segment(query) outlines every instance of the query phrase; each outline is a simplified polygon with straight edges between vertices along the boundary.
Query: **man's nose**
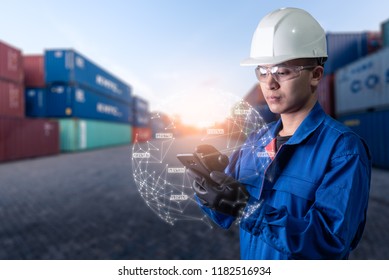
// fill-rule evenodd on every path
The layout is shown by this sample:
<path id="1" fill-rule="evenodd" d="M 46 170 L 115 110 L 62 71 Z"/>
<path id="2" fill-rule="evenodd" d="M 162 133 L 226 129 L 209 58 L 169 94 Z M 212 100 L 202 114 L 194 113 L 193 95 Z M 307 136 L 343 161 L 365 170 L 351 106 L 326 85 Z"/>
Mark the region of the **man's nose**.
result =
<path id="1" fill-rule="evenodd" d="M 279 88 L 280 86 L 279 84 L 273 75 L 274 74 L 268 73 L 267 74 L 266 79 L 264 83 L 267 90 L 274 90 Z"/>

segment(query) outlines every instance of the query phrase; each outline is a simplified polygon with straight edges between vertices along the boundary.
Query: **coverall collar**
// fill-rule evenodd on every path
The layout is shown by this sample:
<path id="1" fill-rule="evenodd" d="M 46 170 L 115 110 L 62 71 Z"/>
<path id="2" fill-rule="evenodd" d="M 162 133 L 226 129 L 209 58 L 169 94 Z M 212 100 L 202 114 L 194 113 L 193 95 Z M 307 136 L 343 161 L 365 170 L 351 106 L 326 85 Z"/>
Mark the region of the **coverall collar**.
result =
<path id="1" fill-rule="evenodd" d="M 307 116 L 303 121 L 289 140 L 287 144 L 298 144 L 304 140 L 312 133 L 317 129 L 323 121 L 326 115 L 318 101 L 312 109 Z M 271 132 L 273 138 L 275 138 L 282 126 L 282 121 L 283 120 L 279 119 Z"/>

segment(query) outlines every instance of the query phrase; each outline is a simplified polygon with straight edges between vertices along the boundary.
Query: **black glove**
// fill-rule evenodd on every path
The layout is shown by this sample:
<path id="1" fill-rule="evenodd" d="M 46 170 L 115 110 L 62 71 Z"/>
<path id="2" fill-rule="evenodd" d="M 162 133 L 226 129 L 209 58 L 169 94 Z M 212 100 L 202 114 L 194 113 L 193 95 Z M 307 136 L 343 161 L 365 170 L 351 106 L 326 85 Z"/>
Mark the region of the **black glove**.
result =
<path id="1" fill-rule="evenodd" d="M 194 179 L 193 188 L 197 196 L 204 205 L 221 213 L 231 215 L 236 217 L 242 208 L 244 208 L 249 197 L 248 193 L 243 185 L 233 178 L 222 172 L 218 171 L 213 171 L 209 174 L 212 181 L 206 179 L 202 176 L 194 171 L 189 169 L 188 172 L 190 176 Z"/>

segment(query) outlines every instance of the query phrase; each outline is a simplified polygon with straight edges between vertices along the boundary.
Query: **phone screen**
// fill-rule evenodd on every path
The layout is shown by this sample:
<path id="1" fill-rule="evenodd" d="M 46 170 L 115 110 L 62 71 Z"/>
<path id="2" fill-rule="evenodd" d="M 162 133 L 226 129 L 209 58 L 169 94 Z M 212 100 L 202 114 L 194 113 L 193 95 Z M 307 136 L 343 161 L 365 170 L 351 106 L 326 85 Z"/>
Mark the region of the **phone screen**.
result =
<path id="1" fill-rule="evenodd" d="M 193 154 L 178 154 L 177 157 L 183 165 L 187 168 L 197 172 L 204 176 L 204 177 L 209 178 L 210 176 L 210 170 L 207 169 L 201 162 L 199 158 Z"/>

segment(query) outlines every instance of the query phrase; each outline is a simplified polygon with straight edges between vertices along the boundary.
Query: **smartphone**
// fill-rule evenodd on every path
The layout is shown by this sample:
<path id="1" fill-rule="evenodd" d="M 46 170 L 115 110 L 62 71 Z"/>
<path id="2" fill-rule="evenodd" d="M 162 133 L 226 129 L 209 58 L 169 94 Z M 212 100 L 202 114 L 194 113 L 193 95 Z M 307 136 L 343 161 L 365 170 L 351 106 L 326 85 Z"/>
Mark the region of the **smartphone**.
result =
<path id="1" fill-rule="evenodd" d="M 211 171 L 204 165 L 196 154 L 178 154 L 177 157 L 179 160 L 186 168 L 191 169 L 196 172 L 200 174 L 204 177 L 208 179 L 210 179 L 210 175 Z"/>

